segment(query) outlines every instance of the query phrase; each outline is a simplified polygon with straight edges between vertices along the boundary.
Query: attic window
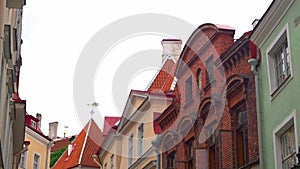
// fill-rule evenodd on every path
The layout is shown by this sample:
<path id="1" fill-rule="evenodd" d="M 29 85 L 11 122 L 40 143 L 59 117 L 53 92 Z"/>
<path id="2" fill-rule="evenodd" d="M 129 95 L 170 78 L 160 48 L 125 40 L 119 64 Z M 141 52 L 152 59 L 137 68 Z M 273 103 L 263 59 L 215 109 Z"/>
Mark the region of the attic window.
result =
<path id="1" fill-rule="evenodd" d="M 31 127 L 36 128 L 36 122 L 33 120 L 31 120 L 30 125 Z"/>

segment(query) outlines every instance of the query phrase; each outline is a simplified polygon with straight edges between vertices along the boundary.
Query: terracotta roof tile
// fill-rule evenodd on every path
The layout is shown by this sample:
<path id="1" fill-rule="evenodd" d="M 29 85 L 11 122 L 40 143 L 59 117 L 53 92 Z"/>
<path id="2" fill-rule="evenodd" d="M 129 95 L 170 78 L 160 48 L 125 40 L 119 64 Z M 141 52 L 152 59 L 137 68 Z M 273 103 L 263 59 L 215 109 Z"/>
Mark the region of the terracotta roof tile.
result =
<path id="1" fill-rule="evenodd" d="M 67 169 L 75 167 L 79 165 L 89 167 L 98 167 L 94 162 L 92 156 L 92 155 L 96 154 L 98 149 L 99 149 L 103 139 L 103 135 L 101 131 L 92 118 L 85 126 L 73 142 L 72 144 L 73 146 L 73 150 L 69 157 L 68 156 L 68 151 L 65 151 L 58 161 L 57 162 L 53 167 L 53 169 Z M 81 154 L 82 156 L 81 161 L 80 158 Z"/>
<path id="2" fill-rule="evenodd" d="M 54 145 L 51 149 L 51 153 L 52 152 L 59 150 L 64 147 L 68 145 L 70 142 L 71 137 L 66 137 L 64 138 L 62 138 L 58 140 L 54 141 Z M 72 137 L 76 137 L 77 136 L 72 136 Z"/>
<path id="3" fill-rule="evenodd" d="M 159 71 L 155 78 L 152 82 L 149 88 L 148 87 L 148 92 L 156 91 L 161 92 L 169 92 L 174 78 L 174 76 L 176 65 L 172 59 L 167 59 L 165 63 L 164 63 L 162 67 Z"/>

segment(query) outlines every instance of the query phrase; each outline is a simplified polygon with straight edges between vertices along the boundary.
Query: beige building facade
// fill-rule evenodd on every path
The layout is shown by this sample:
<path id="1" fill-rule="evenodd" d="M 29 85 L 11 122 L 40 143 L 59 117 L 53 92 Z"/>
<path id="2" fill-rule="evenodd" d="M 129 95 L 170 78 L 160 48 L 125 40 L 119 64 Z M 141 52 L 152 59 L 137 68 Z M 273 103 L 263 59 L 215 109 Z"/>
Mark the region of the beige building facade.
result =
<path id="1" fill-rule="evenodd" d="M 18 166 L 19 169 L 49 169 L 50 167 L 50 151 L 53 144 L 53 141 L 47 136 L 43 134 L 40 127 L 41 127 L 41 114 L 38 113 L 36 117 L 26 114 L 26 120 L 25 137 L 25 141 L 30 142 L 30 145 L 28 146 L 28 150 L 22 153 L 21 156 L 20 162 Z"/>
<path id="2" fill-rule="evenodd" d="M 143 91 L 134 91 L 132 90 L 130 94 L 121 119 L 116 130 L 114 131 L 111 130 L 109 134 L 104 141 L 102 148 L 99 155 L 100 160 L 104 169 L 108 169 L 115 168 L 113 169 L 124 168 L 136 169 L 143 168 L 156 168 L 157 164 L 157 155 L 153 146 L 151 142 L 155 141 L 159 133 L 154 125 L 155 115 L 160 113 L 166 109 L 170 104 L 173 98 L 173 95 L 165 95 L 158 93 L 150 93 Z"/>

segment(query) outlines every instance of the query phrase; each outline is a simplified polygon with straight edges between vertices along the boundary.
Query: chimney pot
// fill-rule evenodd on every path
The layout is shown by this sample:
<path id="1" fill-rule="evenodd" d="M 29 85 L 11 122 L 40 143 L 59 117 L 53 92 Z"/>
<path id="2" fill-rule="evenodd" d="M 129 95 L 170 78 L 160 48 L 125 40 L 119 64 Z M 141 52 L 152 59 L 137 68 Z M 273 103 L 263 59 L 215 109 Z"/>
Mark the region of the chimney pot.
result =
<path id="1" fill-rule="evenodd" d="M 49 137 L 52 139 L 56 139 L 57 137 L 58 122 L 52 122 L 50 123 L 49 124 Z"/>
<path id="2" fill-rule="evenodd" d="M 162 61 L 162 62 L 166 62 L 164 61 L 169 58 L 173 58 L 176 62 L 177 61 L 180 55 L 181 49 L 182 40 L 178 39 L 163 39 L 161 42 L 163 48 Z"/>
<path id="3" fill-rule="evenodd" d="M 255 28 L 259 21 L 259 19 L 255 19 L 252 23 L 253 29 Z"/>
<path id="4" fill-rule="evenodd" d="M 39 112 L 38 114 L 37 112 L 36 117 L 39 121 L 38 124 L 38 126 L 41 130 L 41 124 L 42 116 Z"/>
<path id="5" fill-rule="evenodd" d="M 68 155 L 69 157 L 73 149 L 73 145 L 70 143 L 68 146 Z"/>

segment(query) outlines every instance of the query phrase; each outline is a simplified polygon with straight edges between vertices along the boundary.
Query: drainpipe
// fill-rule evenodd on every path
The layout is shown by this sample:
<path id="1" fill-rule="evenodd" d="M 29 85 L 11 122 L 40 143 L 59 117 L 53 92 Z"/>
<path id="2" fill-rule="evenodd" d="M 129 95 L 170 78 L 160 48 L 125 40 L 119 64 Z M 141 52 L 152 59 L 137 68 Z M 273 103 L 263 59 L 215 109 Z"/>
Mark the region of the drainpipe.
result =
<path id="1" fill-rule="evenodd" d="M 50 148 L 54 145 L 54 141 L 52 139 L 47 146 L 46 156 L 46 160 L 45 169 L 49 169 L 51 167 L 48 166 L 48 162 L 49 152 Z"/>
<path id="2" fill-rule="evenodd" d="M 251 72 L 254 74 L 255 78 L 255 84 L 256 102 L 257 119 L 258 125 L 258 130 L 259 148 L 259 160 L 260 168 L 262 169 L 264 168 L 263 151 L 263 147 L 262 126 L 262 113 L 260 110 L 260 100 L 259 83 L 259 75 L 257 70 L 258 60 L 253 58 L 248 60 L 248 63 L 251 67 Z"/>
<path id="3" fill-rule="evenodd" d="M 152 144 L 157 155 L 157 162 L 156 169 L 161 169 L 161 154 L 159 150 L 159 146 L 161 138 L 161 134 L 157 134 L 156 139 L 152 141 L 151 140 L 151 144 Z"/>
<path id="4" fill-rule="evenodd" d="M 101 164 L 97 161 L 98 157 L 97 155 L 92 155 L 93 161 L 101 168 L 99 169 L 103 169 Z M 99 161 L 100 161 L 100 160 L 99 159 Z"/>

